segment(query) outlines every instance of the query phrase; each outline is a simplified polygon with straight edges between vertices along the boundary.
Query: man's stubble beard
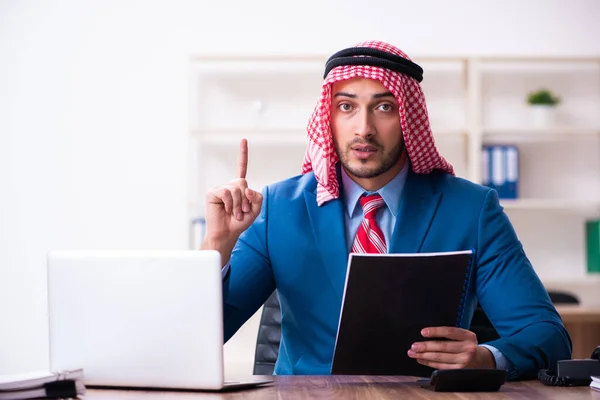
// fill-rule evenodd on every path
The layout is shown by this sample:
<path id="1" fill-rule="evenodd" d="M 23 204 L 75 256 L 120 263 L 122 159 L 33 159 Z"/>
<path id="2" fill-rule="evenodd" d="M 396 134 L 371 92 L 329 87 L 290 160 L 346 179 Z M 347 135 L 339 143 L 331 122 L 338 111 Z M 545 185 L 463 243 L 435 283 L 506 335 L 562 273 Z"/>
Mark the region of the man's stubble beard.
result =
<path id="1" fill-rule="evenodd" d="M 388 171 L 395 166 L 402 156 L 405 146 L 402 140 L 393 148 L 387 154 L 383 154 L 383 158 L 380 162 L 379 165 L 373 168 L 355 168 L 350 165 L 348 154 L 352 152 L 351 147 L 356 144 L 367 144 L 376 147 L 379 151 L 382 147 L 380 144 L 372 140 L 366 141 L 355 141 L 349 144 L 345 153 L 341 151 L 338 144 L 334 142 L 336 152 L 343 167 L 350 173 L 358 178 L 367 179 L 376 177 Z M 363 164 L 363 165 L 370 161 L 368 160 L 357 160 Z"/>

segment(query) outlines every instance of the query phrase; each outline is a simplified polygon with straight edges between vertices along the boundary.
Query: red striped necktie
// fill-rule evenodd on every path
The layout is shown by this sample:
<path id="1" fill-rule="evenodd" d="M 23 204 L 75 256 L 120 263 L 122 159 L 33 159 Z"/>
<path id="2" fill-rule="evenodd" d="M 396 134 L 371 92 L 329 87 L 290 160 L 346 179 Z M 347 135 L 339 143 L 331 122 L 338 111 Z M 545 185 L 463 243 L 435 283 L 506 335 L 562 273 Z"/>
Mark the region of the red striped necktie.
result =
<path id="1" fill-rule="evenodd" d="M 386 204 L 379 194 L 373 194 L 371 195 L 360 197 L 360 202 L 363 208 L 364 218 L 357 232 L 352 248 L 352 252 L 357 253 L 386 253 L 387 249 L 384 235 L 376 223 L 375 216 L 379 208 L 380 208 Z"/>

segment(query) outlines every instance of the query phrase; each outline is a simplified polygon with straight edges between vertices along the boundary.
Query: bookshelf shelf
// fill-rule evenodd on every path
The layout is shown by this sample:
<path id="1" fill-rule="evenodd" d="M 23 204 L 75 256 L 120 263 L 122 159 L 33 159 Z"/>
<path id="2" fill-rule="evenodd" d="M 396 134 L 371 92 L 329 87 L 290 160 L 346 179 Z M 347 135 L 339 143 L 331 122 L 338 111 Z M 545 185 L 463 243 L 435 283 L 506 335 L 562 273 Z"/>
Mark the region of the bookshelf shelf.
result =
<path id="1" fill-rule="evenodd" d="M 575 126 L 569 127 L 566 126 L 562 127 L 536 128 L 524 126 L 525 127 L 489 128 L 483 128 L 483 142 L 492 144 L 496 143 L 515 142 L 513 143 L 526 142 L 536 142 L 559 141 L 577 140 L 596 139 L 600 138 L 600 127 L 579 127 Z"/>
<path id="2" fill-rule="evenodd" d="M 596 200 L 563 199 L 562 199 L 501 199 L 501 205 L 507 210 L 520 210 L 543 211 L 556 211 L 586 213 L 600 213 L 600 201 Z"/>
<path id="3" fill-rule="evenodd" d="M 504 59 L 498 58 L 481 58 L 481 72 L 485 74 L 511 75 L 530 74 L 548 74 L 552 76 L 561 75 L 571 75 L 574 73 L 597 73 L 600 69 L 600 64 L 598 58 L 579 58 L 573 57 L 557 58 L 530 58 L 508 57 Z"/>
<path id="4" fill-rule="evenodd" d="M 566 285 L 573 286 L 577 286 L 591 290 L 597 293 L 597 288 L 600 283 L 600 274 L 590 274 L 583 276 L 566 278 L 562 277 L 549 277 L 544 280 L 544 284 L 547 288 L 552 289 L 564 289 Z"/>
<path id="5" fill-rule="evenodd" d="M 250 144 L 263 145 L 306 145 L 307 141 L 306 131 L 303 129 L 291 129 L 287 128 L 277 129 L 273 128 L 265 129 L 234 129 L 221 128 L 209 129 L 192 130 L 192 134 L 201 144 L 216 145 L 238 145 L 242 138 L 247 138 Z M 468 135 L 465 129 L 447 127 L 433 129 L 434 138 L 442 140 L 464 140 Z"/>
<path id="6" fill-rule="evenodd" d="M 525 127 L 518 127 L 496 128 L 492 127 L 482 129 L 486 135 L 501 135 L 505 134 L 512 135 L 517 134 L 521 135 L 538 137 L 538 138 L 543 139 L 548 136 L 557 135 L 570 137 L 573 136 L 591 136 L 600 135 L 600 127 L 582 127 L 572 126 L 570 127 L 566 126 L 564 127 L 556 126 L 544 128 Z"/>

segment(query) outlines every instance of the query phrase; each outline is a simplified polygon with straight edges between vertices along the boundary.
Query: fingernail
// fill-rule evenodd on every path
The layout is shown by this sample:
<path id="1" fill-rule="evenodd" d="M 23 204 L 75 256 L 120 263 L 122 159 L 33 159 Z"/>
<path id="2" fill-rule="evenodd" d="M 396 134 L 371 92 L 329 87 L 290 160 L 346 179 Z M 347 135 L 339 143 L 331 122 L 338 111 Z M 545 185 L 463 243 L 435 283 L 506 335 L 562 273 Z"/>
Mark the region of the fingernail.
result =
<path id="1" fill-rule="evenodd" d="M 411 350 L 408 350 L 408 356 L 413 357 L 415 356 L 415 352 Z"/>
<path id="2" fill-rule="evenodd" d="M 420 350 L 419 349 L 419 345 L 415 344 L 414 344 L 411 346 L 411 350 L 416 351 Z"/>
<path id="3" fill-rule="evenodd" d="M 243 216 L 242 218 L 242 213 L 240 212 L 239 211 L 236 215 L 236 216 L 238 220 L 242 220 Z"/>
<path id="4" fill-rule="evenodd" d="M 248 188 L 248 195 L 252 196 L 254 195 L 254 191 L 252 189 Z"/>
<path id="5" fill-rule="evenodd" d="M 422 335 L 426 337 L 427 336 L 429 335 L 429 330 L 427 329 L 423 329 L 421 332 Z"/>

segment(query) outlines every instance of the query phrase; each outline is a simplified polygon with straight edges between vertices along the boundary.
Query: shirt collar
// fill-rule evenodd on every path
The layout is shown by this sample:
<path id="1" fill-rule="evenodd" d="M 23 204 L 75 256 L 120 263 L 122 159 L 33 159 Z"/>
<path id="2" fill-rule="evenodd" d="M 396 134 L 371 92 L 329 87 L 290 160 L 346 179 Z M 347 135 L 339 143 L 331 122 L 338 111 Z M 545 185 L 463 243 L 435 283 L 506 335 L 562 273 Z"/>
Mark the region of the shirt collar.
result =
<path id="1" fill-rule="evenodd" d="M 407 175 L 409 163 L 408 159 L 399 173 L 389 182 L 383 187 L 377 191 L 383 199 L 386 205 L 394 217 L 397 216 L 399 205 Z M 352 218 L 357 211 L 361 209 L 359 198 L 366 192 L 370 192 L 363 188 L 350 178 L 342 166 L 341 170 L 343 189 L 345 196 L 345 204 L 349 218 Z"/>

